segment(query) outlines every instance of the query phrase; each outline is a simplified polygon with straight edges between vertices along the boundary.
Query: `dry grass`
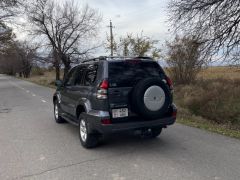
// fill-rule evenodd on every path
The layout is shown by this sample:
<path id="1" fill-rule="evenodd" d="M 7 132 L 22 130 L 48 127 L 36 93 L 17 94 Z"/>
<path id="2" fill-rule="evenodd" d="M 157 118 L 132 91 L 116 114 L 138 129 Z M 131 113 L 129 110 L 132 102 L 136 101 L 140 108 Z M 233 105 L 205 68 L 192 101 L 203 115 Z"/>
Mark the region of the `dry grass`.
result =
<path id="1" fill-rule="evenodd" d="M 236 137 L 240 137 L 240 72 L 240 68 L 220 67 L 210 67 L 212 68 L 204 69 L 198 76 L 197 81 L 193 84 L 181 86 L 180 85 L 175 87 L 175 101 L 180 108 L 179 111 L 179 122 L 189 125 L 198 126 L 202 128 L 206 129 L 223 134 L 228 134 L 232 131 L 232 136 Z"/>
<path id="2" fill-rule="evenodd" d="M 195 115 L 201 116 L 208 119 L 220 124 L 231 124 L 235 125 L 236 124 L 240 125 L 240 79 L 213 79 L 201 81 L 198 81 L 194 84 L 190 85 L 176 87 L 175 95 L 176 97 L 176 101 L 178 105 L 189 110 Z"/>
<path id="3" fill-rule="evenodd" d="M 28 81 L 41 85 L 53 88 L 55 88 L 55 71 L 53 70 L 45 70 L 42 72 L 34 72 L 31 77 L 27 79 Z M 43 75 L 38 75 L 41 74 Z"/>
<path id="4" fill-rule="evenodd" d="M 234 67 L 210 67 L 201 71 L 198 76 L 198 79 L 240 79 L 240 68 Z"/>

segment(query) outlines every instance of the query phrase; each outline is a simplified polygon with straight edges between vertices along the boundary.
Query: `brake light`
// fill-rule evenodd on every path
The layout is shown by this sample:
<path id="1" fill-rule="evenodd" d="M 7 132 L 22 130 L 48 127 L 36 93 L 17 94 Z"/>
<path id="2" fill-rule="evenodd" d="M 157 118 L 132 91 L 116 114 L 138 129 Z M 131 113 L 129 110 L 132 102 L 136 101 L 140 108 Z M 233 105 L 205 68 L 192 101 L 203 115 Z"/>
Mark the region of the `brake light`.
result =
<path id="1" fill-rule="evenodd" d="M 173 111 L 172 113 L 172 117 L 176 118 L 177 116 L 177 111 Z"/>
<path id="2" fill-rule="evenodd" d="M 101 84 L 100 83 L 100 88 L 105 89 L 107 90 L 109 86 L 109 84 L 107 80 L 103 80 Z"/>
<path id="3" fill-rule="evenodd" d="M 101 122 L 103 125 L 107 125 L 111 124 L 111 120 L 109 119 L 102 119 Z"/>
<path id="4" fill-rule="evenodd" d="M 99 88 L 97 91 L 97 99 L 107 99 L 107 96 L 109 84 L 107 80 L 104 80 L 100 83 Z"/>
<path id="5" fill-rule="evenodd" d="M 168 77 L 166 77 L 166 80 L 168 85 L 170 89 L 173 89 L 173 84 L 172 80 Z"/>

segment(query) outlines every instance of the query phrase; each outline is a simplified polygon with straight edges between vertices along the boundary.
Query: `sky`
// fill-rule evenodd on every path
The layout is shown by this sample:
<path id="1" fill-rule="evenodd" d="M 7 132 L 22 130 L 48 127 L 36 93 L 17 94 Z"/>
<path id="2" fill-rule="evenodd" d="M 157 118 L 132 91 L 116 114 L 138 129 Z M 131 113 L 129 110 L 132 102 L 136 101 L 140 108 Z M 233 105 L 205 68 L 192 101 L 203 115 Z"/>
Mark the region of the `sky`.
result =
<path id="1" fill-rule="evenodd" d="M 145 34 L 156 37 L 160 38 L 162 36 L 166 35 L 168 29 L 167 20 L 167 4 L 169 0 L 111 0 L 84 0 L 84 2 L 89 4 L 89 6 L 98 9 L 102 13 L 103 19 L 102 25 L 108 26 L 110 20 L 112 20 L 115 27 L 114 32 L 120 35 L 126 34 L 128 32 L 139 32 L 144 31 Z M 107 26 L 106 29 L 107 31 Z"/>
<path id="2" fill-rule="evenodd" d="M 132 33 L 134 35 L 143 33 L 143 35 L 150 37 L 155 40 L 159 40 L 159 45 L 161 49 L 163 48 L 166 40 L 170 40 L 171 35 L 169 31 L 170 27 L 168 22 L 167 9 L 167 5 L 170 0 L 75 0 L 79 5 L 83 5 L 88 4 L 92 8 L 97 9 L 102 16 L 102 21 L 100 25 L 98 38 L 94 40 L 98 43 L 106 42 L 107 36 L 110 30 L 108 27 L 111 19 L 114 27 L 113 30 L 114 38 L 118 39 L 119 36 L 123 36 L 128 33 Z M 25 33 L 18 28 L 15 28 L 15 32 L 19 39 L 23 40 L 29 37 Z M 105 48 L 101 48 L 96 51 L 96 56 L 101 55 L 107 55 Z M 71 1 L 69 0 L 55 0 L 58 2 Z M 22 20 L 24 21 L 24 17 Z"/>
<path id="3" fill-rule="evenodd" d="M 82 0 L 82 2 L 87 4 L 91 7 L 98 10 L 102 15 L 101 30 L 99 34 L 99 38 L 103 41 L 106 40 L 106 34 L 110 35 L 109 34 L 109 24 L 111 19 L 114 27 L 113 30 L 114 37 L 116 40 L 118 36 L 123 36 L 128 33 L 137 34 L 141 34 L 142 31 L 144 35 L 160 41 L 160 47 L 171 37 L 169 32 L 170 26 L 168 22 L 167 9 L 167 5 L 170 0 Z M 98 51 L 99 54 L 106 52 L 103 49 Z"/>

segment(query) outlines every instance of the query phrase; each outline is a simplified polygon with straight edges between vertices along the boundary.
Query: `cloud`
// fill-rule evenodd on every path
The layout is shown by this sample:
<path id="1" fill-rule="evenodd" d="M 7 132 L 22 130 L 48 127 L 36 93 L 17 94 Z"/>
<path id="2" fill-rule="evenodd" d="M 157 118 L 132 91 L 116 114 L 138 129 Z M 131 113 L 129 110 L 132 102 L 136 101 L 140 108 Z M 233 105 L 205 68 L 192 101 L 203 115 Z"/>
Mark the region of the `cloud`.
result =
<path id="1" fill-rule="evenodd" d="M 162 42 L 164 42 L 169 39 L 170 36 L 168 30 L 170 28 L 167 19 L 167 5 L 170 0 L 162 0 L 160 1 L 154 0 L 97 0 L 75 0 L 81 5 L 88 4 L 89 6 L 98 10 L 103 16 L 103 20 L 101 24 L 101 28 L 99 28 L 99 34 L 97 42 L 101 42 L 106 41 L 106 34 L 109 33 L 109 22 L 111 19 L 115 27 L 113 30 L 115 37 L 126 35 L 128 33 L 139 34 L 143 31 L 143 35 L 149 36 Z M 21 32 L 17 33 L 20 37 L 24 37 Z M 67 1 L 69 0 L 58 0 L 61 2 Z"/>
<path id="2" fill-rule="evenodd" d="M 99 37 L 100 37 L 101 41 L 106 41 L 106 34 L 109 34 L 109 21 L 112 20 L 114 28 L 113 30 L 115 38 L 125 35 L 128 33 L 139 34 L 143 32 L 144 35 L 149 36 L 160 41 L 160 44 L 162 44 L 171 37 L 168 31 L 169 27 L 167 12 L 167 5 L 169 0 L 154 1 L 152 0 L 101 0 L 84 0 L 84 3 L 88 3 L 90 7 L 98 9 L 102 13 L 103 19 Z M 105 49 L 100 52 L 105 53 Z"/>
<path id="3" fill-rule="evenodd" d="M 96 0 L 85 0 L 84 2 L 89 4 L 90 6 L 98 9 L 103 15 L 103 27 L 108 25 L 110 20 L 111 19 L 116 27 L 114 31 L 121 35 L 126 32 L 139 33 L 142 31 L 146 32 L 149 36 L 157 34 L 159 31 L 159 34 L 166 33 L 169 28 L 167 24 L 167 14 L 166 9 L 168 0 L 155 1 L 151 0 L 120 0 L 122 1 L 116 0 L 100 0 L 102 1 Z"/>

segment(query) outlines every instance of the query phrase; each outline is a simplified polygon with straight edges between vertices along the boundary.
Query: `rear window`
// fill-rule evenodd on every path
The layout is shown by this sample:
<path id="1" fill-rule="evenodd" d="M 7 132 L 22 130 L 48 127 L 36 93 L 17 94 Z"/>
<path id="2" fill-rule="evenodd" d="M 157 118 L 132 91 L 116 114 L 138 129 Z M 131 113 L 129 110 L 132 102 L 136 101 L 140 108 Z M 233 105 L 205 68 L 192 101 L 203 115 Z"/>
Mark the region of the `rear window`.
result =
<path id="1" fill-rule="evenodd" d="M 109 78 L 108 78 L 110 85 L 110 87 L 130 87 L 132 86 L 140 80 L 145 78 L 154 77 L 162 77 L 164 74 L 162 69 L 156 62 L 136 61 L 122 61 L 118 62 L 109 62 Z"/>

